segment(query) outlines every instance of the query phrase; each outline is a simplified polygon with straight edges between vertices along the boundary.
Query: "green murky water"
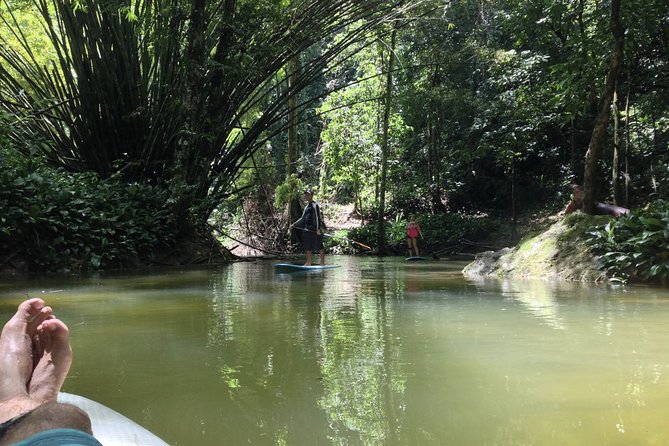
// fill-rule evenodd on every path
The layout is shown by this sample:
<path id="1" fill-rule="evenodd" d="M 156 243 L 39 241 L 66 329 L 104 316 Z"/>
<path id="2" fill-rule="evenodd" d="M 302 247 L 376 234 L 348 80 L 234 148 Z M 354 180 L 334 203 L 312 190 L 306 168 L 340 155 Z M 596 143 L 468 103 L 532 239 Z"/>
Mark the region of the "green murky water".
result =
<path id="1" fill-rule="evenodd" d="M 464 263 L 441 261 L 407 263 L 399 259 L 329 258 L 342 268 L 314 274 L 276 274 L 271 262 L 239 263 L 215 271 L 189 270 L 78 279 L 3 280 L 0 287 L 0 313 L 5 321 L 24 295 L 42 296 L 71 327 L 75 361 L 64 390 L 92 398 L 134 419 L 173 445 L 567 445 L 663 445 L 669 442 L 669 289 L 466 279 L 458 274 Z"/>

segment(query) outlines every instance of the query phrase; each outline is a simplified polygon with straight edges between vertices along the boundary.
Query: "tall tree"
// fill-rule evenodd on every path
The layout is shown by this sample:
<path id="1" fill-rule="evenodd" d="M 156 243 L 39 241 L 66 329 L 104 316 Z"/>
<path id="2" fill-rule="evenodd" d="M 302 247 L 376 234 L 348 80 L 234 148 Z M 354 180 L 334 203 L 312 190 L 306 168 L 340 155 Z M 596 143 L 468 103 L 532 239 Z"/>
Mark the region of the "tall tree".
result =
<path id="1" fill-rule="evenodd" d="M 389 152 L 389 137 L 390 115 L 393 98 L 393 73 L 395 62 L 395 47 L 397 30 L 394 25 L 390 35 L 390 42 L 387 48 L 387 58 L 386 75 L 385 94 L 383 98 L 384 105 L 381 126 L 380 144 L 381 150 L 379 189 L 379 206 L 377 220 L 377 249 L 380 255 L 384 255 L 386 250 L 385 229 L 385 212 L 388 162 Z"/>
<path id="2" fill-rule="evenodd" d="M 446 208 L 442 201 L 441 162 L 442 164 L 441 148 L 443 143 L 441 136 L 443 125 L 443 114 L 440 101 L 435 101 L 430 107 L 427 119 L 427 139 L 426 143 L 427 149 L 427 171 L 429 182 L 430 210 L 434 213 L 445 212 Z M 433 91 L 439 91 L 442 82 L 441 75 L 441 64 L 435 63 L 433 67 L 434 71 L 431 76 L 431 86 Z"/>
<path id="3" fill-rule="evenodd" d="M 613 203 L 619 206 L 623 205 L 621 178 L 622 176 L 620 172 L 622 163 L 621 158 L 621 149 L 619 123 L 620 119 L 620 114 L 618 104 L 617 90 L 614 94 L 612 101 L 614 126 L 613 127 L 613 148 L 611 176 L 612 183 Z"/>
<path id="4" fill-rule="evenodd" d="M 354 43 L 367 39 L 370 32 L 414 3 L 401 0 L 301 0 L 291 5 L 279 0 L 198 0 L 188 3 L 169 0 L 127 2 L 123 0 L 84 3 L 84 7 L 75 8 L 66 0 L 34 0 L 59 57 L 54 66 L 47 67 L 5 45 L 0 45 L 0 60 L 20 69 L 19 76 L 0 65 L 0 93 L 3 109 L 19 118 L 11 136 L 18 141 L 39 137 L 46 143 L 39 146 L 51 162 L 72 170 L 93 170 L 104 178 L 120 174 L 129 182 L 151 181 L 169 189 L 184 227 L 191 223 L 202 227 L 211 211 L 228 196 L 242 166 L 273 134 L 286 128 L 271 127 L 285 119 L 288 99 L 312 83 L 338 54 Z M 287 62 L 323 39 L 344 30 L 348 30 L 324 51 L 305 61 L 290 88 L 272 88 L 279 84 L 284 87 L 288 80 L 277 75 Z M 304 109 L 318 98 L 297 104 Z"/>
<path id="5" fill-rule="evenodd" d="M 615 94 L 617 80 L 623 61 L 624 39 L 625 30 L 622 24 L 620 16 L 621 6 L 621 0 L 612 0 L 610 8 L 610 28 L 613 38 L 613 52 L 611 58 L 605 86 L 600 102 L 599 109 L 585 159 L 583 210 L 587 213 L 593 213 L 595 201 L 595 188 L 597 181 L 597 165 L 602 149 L 606 142 L 607 131 L 609 123 L 611 105 Z"/>

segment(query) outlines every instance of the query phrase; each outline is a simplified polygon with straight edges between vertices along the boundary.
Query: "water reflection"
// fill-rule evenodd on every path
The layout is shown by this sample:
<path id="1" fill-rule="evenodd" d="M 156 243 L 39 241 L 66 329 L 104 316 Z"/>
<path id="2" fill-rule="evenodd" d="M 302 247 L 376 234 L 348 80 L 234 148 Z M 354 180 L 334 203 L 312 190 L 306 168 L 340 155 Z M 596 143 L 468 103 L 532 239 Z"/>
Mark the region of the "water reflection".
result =
<path id="1" fill-rule="evenodd" d="M 538 280 L 533 280 L 528 282 L 504 280 L 501 285 L 501 291 L 504 296 L 510 296 L 522 304 L 530 314 L 542 320 L 548 325 L 557 329 L 564 329 L 565 325 L 560 314 L 556 290 L 556 284 Z"/>
<path id="2" fill-rule="evenodd" d="M 388 302 L 387 297 L 397 291 L 393 282 L 365 280 L 370 271 L 364 271 L 350 283 L 367 283 L 348 298 L 324 299 L 320 327 L 320 370 L 323 382 L 323 394 L 318 403 L 327 415 L 329 430 L 327 436 L 333 444 L 383 444 L 394 443 L 397 439 L 401 426 L 406 380 L 406 373 L 400 360 L 401 340 L 394 335 L 393 328 L 395 309 Z M 383 275 L 384 269 L 382 265 L 373 273 Z"/>
<path id="3" fill-rule="evenodd" d="M 522 281 L 468 280 L 459 275 L 461 264 L 433 261 L 411 265 L 396 259 L 367 259 L 335 257 L 341 268 L 316 274 L 277 274 L 269 262 L 242 263 L 211 271 L 188 270 L 84 279 L 16 282 L 3 286 L 0 296 L 0 314 L 9 316 L 24 293 L 33 295 L 49 289 L 60 314 L 72 327 L 76 358 L 67 390 L 92 397 L 132 417 L 175 445 L 255 444 L 363 444 L 367 445 L 462 444 L 664 444 L 669 438 L 665 420 L 669 413 L 668 342 L 669 294 L 662 289 Z"/>
<path id="4" fill-rule="evenodd" d="M 234 444 L 293 444 L 292 437 L 324 430 L 324 422 L 319 426 L 312 418 L 317 409 L 313 395 L 320 393 L 321 384 L 318 379 L 316 338 L 320 319 L 319 303 L 324 284 L 322 276 L 310 275 L 275 276 L 273 271 L 265 265 L 249 264 L 242 268 L 226 268 L 218 274 L 212 288 L 212 309 L 209 319 L 208 346 L 215 358 L 220 388 L 225 390 L 224 401 L 225 411 L 211 420 L 212 428 L 222 424 L 234 430 Z"/>
<path id="5" fill-rule="evenodd" d="M 550 328 L 567 331 L 551 344 L 551 337 L 539 332 L 535 338 L 544 344 L 538 347 L 525 333 L 522 340 L 524 349 L 533 357 L 532 369 L 542 371 L 552 365 L 554 369 L 536 390 L 537 396 L 549 394 L 552 389 L 561 389 L 550 403 L 558 408 L 567 405 L 572 412 L 562 416 L 573 421 L 573 431 L 583 438 L 597 439 L 595 432 L 605 433 L 611 444 L 626 444 L 643 440 L 643 444 L 653 444 L 658 438 L 667 439 L 667 431 L 655 425 L 657 411 L 666 412 L 666 395 L 658 400 L 657 393 L 660 381 L 667 385 L 667 347 L 660 344 L 669 330 L 659 328 L 655 312 L 658 306 L 665 307 L 669 304 L 669 292 L 648 293 L 642 288 L 529 281 L 479 280 L 474 282 L 481 292 L 498 289 L 505 298 L 509 309 L 518 304 L 535 319 Z M 551 432 L 552 426 L 541 426 L 542 432 Z M 512 393 L 522 393 L 522 389 L 517 389 Z M 555 383 L 558 378 L 563 384 Z M 523 425 L 531 424 L 528 419 Z"/>

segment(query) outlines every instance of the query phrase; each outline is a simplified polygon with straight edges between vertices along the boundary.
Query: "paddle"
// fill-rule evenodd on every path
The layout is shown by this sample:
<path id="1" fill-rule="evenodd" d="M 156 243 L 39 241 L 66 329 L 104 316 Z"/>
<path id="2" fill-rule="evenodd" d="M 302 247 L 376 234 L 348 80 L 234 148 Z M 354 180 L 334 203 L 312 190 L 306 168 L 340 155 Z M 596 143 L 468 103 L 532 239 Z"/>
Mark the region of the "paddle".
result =
<path id="1" fill-rule="evenodd" d="M 331 234 L 323 233 L 323 236 L 332 238 L 345 240 L 358 245 L 369 250 L 374 250 L 370 246 L 349 238 L 341 236 Z M 304 231 L 306 232 L 317 233 L 316 231 L 309 230 L 305 228 L 302 228 L 291 226 L 292 228 Z"/>

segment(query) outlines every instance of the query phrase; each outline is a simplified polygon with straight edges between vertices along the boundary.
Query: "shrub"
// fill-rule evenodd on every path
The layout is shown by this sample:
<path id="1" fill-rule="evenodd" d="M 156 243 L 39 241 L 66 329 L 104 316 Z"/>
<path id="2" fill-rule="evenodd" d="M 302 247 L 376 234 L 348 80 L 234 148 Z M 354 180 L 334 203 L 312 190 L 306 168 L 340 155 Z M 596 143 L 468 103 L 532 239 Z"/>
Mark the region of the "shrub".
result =
<path id="1" fill-rule="evenodd" d="M 669 203 L 663 200 L 658 200 L 645 208 L 633 211 L 590 232 L 588 241 L 595 254 L 599 255 L 608 274 L 613 277 L 624 280 L 631 279 L 657 280 L 664 282 L 669 278 Z"/>
<path id="2" fill-rule="evenodd" d="M 468 215 L 457 213 L 449 213 L 445 214 L 427 214 L 418 217 L 424 243 L 434 246 L 456 245 L 466 240 L 486 240 L 490 238 L 490 234 L 499 232 L 499 222 L 487 217 L 479 215 Z M 406 243 L 406 230 L 407 220 L 398 218 L 393 221 L 386 223 L 386 236 L 389 245 L 399 245 L 403 247 Z M 376 234 L 377 228 L 376 223 L 372 223 L 349 231 L 348 237 L 373 246 L 376 242 Z"/>
<path id="3" fill-rule="evenodd" d="M 305 185 L 301 179 L 295 174 L 291 174 L 283 183 L 277 186 L 275 193 L 275 201 L 274 205 L 278 208 L 283 207 L 293 200 L 299 198 L 305 190 Z"/>
<path id="4" fill-rule="evenodd" d="M 102 181 L 94 174 L 72 174 L 48 167 L 39 160 L 10 156 L 13 152 L 5 146 L 0 154 L 0 253 L 0 264 L 21 263 L 29 270 L 62 271 L 85 271 L 149 261 L 159 248 L 170 246 L 175 238 L 175 226 L 171 212 L 165 208 L 166 194 L 161 188 L 143 185 L 128 185 L 114 180 Z"/>

